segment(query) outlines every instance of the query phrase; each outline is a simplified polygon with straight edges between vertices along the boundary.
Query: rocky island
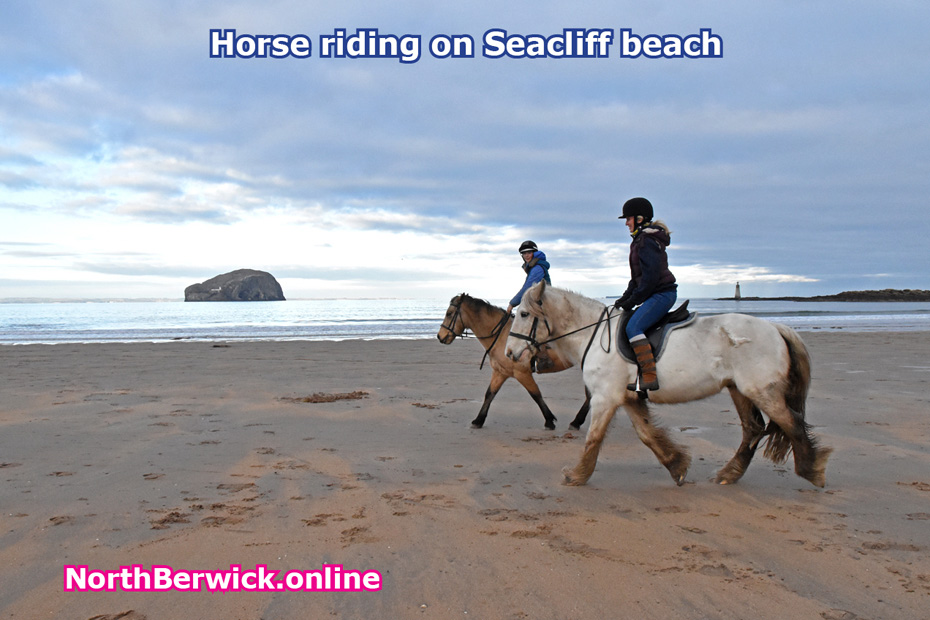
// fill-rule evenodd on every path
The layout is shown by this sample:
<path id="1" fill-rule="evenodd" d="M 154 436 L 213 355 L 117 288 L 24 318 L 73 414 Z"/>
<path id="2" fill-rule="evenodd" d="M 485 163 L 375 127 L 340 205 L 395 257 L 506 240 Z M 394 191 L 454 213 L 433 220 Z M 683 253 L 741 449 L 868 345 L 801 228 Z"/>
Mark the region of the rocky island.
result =
<path id="1" fill-rule="evenodd" d="M 189 286 L 185 289 L 185 301 L 284 301 L 285 299 L 281 286 L 271 274 L 263 271 L 248 269 L 241 269 L 219 275 L 200 283 Z"/>
<path id="2" fill-rule="evenodd" d="M 719 300 L 768 301 L 847 302 L 930 302 L 930 290 L 898 289 L 883 289 L 881 290 L 847 291 L 836 294 L 806 297 L 787 296 L 783 297 L 741 297 L 719 298 Z"/>

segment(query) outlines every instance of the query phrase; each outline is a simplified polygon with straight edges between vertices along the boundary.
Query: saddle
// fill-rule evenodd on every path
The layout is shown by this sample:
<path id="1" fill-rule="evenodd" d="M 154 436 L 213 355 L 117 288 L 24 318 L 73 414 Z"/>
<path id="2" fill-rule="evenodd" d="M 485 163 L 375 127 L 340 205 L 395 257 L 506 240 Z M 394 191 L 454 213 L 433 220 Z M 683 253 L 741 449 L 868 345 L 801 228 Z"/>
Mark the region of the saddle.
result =
<path id="1" fill-rule="evenodd" d="M 668 336 L 673 330 L 690 325 L 697 317 L 697 313 L 688 311 L 689 300 L 687 300 L 676 309 L 668 313 L 652 327 L 646 330 L 645 334 L 652 347 L 655 360 L 659 360 Z M 618 332 L 618 352 L 630 363 L 636 363 L 636 357 L 624 331 L 626 326 L 633 313 L 625 313 Z"/>

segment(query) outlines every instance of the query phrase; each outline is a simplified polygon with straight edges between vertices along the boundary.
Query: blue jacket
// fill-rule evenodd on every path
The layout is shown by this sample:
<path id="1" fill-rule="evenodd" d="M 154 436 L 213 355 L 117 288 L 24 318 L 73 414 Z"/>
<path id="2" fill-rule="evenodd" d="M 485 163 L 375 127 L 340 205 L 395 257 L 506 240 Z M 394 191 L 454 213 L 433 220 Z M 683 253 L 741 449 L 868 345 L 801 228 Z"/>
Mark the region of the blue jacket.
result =
<path id="1" fill-rule="evenodd" d="M 510 302 L 511 306 L 515 307 L 519 305 L 525 292 L 533 285 L 544 279 L 548 284 L 552 284 L 548 273 L 550 266 L 543 251 L 536 251 L 532 260 L 528 263 L 524 263 L 523 268 L 527 274 L 525 282 L 519 291 Z"/>

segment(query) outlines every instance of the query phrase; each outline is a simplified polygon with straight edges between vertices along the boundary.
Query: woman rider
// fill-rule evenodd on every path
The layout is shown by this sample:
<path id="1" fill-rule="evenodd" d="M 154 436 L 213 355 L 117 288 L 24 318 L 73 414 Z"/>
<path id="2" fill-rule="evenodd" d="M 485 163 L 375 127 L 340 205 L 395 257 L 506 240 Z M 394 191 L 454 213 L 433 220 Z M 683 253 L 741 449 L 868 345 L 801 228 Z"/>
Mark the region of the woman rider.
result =
<path id="1" fill-rule="evenodd" d="M 657 323 L 673 306 L 677 298 L 677 286 L 675 277 L 669 269 L 666 248 L 670 243 L 670 231 L 662 221 L 653 222 L 653 207 L 645 197 L 635 197 L 625 202 L 620 219 L 624 219 L 632 237 L 629 259 L 631 274 L 631 279 L 625 293 L 615 301 L 614 306 L 633 313 L 626 326 L 626 334 L 633 348 L 642 378 L 637 389 L 636 382 L 629 384 L 626 389 L 633 391 L 659 390 L 656 367 L 652 348 L 644 333 L 650 327 Z"/>

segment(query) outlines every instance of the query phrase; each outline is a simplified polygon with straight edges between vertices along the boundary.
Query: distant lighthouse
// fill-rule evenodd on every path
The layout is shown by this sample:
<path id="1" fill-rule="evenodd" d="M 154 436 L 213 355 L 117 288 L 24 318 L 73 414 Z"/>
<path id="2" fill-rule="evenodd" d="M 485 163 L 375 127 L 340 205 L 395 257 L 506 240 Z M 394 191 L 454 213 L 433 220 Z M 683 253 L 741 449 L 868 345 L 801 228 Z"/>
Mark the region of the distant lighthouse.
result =
<path id="1" fill-rule="evenodd" d="M 734 298 L 736 300 L 740 300 L 741 298 L 741 294 L 740 285 L 738 281 L 736 284 Z"/>

